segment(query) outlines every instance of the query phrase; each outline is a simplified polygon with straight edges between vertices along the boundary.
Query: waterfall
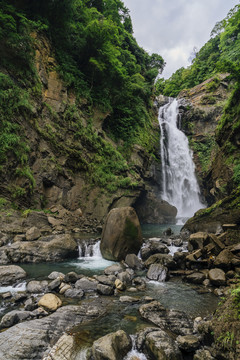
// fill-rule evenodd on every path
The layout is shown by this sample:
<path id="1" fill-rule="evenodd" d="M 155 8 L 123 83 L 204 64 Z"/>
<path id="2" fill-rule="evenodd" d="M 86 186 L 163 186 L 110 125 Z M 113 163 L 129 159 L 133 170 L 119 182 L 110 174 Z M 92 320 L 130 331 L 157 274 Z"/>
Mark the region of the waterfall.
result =
<path id="1" fill-rule="evenodd" d="M 200 191 L 195 172 L 195 166 L 192 157 L 192 152 L 189 147 L 188 139 L 184 133 L 179 128 L 180 121 L 179 110 L 179 102 L 175 99 L 170 99 L 169 103 L 159 108 L 159 123 L 161 131 L 161 138 L 160 142 L 162 169 L 162 199 L 175 206 L 178 211 L 178 218 L 188 218 L 194 215 L 195 212 L 201 208 L 205 207 L 200 198 Z"/>

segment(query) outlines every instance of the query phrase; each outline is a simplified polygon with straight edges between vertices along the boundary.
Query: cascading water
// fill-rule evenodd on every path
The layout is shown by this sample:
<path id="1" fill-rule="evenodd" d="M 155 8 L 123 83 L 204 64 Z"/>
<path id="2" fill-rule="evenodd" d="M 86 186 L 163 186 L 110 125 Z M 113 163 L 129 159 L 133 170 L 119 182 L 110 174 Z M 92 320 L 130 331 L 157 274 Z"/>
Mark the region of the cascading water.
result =
<path id="1" fill-rule="evenodd" d="M 163 106 L 159 110 L 159 123 L 161 131 L 161 139 L 160 143 L 162 167 L 162 199 L 175 206 L 178 211 L 178 218 L 189 218 L 198 210 L 205 207 L 200 198 L 200 191 L 195 172 L 195 166 L 192 157 L 192 153 L 189 147 L 188 140 L 185 134 L 178 128 L 180 120 L 179 111 L 179 101 L 175 99 L 170 99 L 169 103 Z"/>

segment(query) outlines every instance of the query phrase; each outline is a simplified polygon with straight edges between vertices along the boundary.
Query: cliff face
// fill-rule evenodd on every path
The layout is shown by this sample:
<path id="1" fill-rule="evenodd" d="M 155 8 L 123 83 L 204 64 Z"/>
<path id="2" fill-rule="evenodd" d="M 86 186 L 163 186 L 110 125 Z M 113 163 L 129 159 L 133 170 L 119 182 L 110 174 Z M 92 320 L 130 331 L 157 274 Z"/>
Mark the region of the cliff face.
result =
<path id="1" fill-rule="evenodd" d="M 190 139 L 190 144 L 193 150 L 196 166 L 196 170 L 201 182 L 201 187 L 206 200 L 210 208 L 198 211 L 195 216 L 186 223 L 185 227 L 193 232 L 205 230 L 215 232 L 221 225 L 230 223 L 236 224 L 240 224 L 238 167 L 239 161 L 239 117 L 237 109 L 237 105 L 239 101 L 239 91 L 233 90 L 233 85 L 229 82 L 227 73 L 208 80 L 192 89 L 186 92 L 182 92 L 180 96 L 184 98 L 183 105 L 182 124 Z M 209 98 L 214 104 L 209 104 L 204 102 Z"/>
<path id="2" fill-rule="evenodd" d="M 121 149 L 124 144 L 115 142 L 108 137 L 107 133 L 103 130 L 105 121 L 109 114 L 101 112 L 98 108 L 91 108 L 85 99 L 76 98 L 74 91 L 66 87 L 59 75 L 57 70 L 58 66 L 49 42 L 45 37 L 33 33 L 35 48 L 35 63 L 38 86 L 37 94 L 30 94 L 28 112 L 19 113 L 15 120 L 20 126 L 22 135 L 28 148 L 27 157 L 27 166 L 23 166 L 8 152 L 8 162 L 1 167 L 1 192 L 9 203 L 13 202 L 18 208 L 49 209 L 56 205 L 73 212 L 80 208 L 86 221 L 95 225 L 102 222 L 108 212 L 114 207 L 129 206 L 135 206 L 135 202 L 142 204 L 143 198 L 153 189 L 159 187 L 159 177 L 156 170 L 159 166 L 159 133 L 156 110 L 152 110 L 152 117 L 151 144 L 147 144 L 145 148 L 140 145 L 135 145 L 125 151 Z M 151 222 L 151 214 L 147 218 L 143 215 L 141 220 Z M 164 212 L 161 219 L 164 223 Z"/>

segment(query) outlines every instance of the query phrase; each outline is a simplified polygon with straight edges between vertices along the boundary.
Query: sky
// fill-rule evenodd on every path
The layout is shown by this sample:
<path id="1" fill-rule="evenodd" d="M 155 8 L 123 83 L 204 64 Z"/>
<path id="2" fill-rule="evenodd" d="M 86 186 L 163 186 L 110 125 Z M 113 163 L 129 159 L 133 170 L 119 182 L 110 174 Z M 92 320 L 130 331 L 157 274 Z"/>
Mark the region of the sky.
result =
<path id="1" fill-rule="evenodd" d="M 240 0 L 123 0 L 124 5 L 129 9 L 133 24 L 134 36 L 137 40 L 138 44 L 150 53 L 157 53 L 161 55 L 167 64 L 162 74 L 163 77 L 168 78 L 174 72 L 182 66 L 186 67 L 190 65 L 189 59 L 195 46 L 198 51 L 210 38 L 210 34 L 215 24 L 225 18 L 229 10 L 239 3 Z"/>

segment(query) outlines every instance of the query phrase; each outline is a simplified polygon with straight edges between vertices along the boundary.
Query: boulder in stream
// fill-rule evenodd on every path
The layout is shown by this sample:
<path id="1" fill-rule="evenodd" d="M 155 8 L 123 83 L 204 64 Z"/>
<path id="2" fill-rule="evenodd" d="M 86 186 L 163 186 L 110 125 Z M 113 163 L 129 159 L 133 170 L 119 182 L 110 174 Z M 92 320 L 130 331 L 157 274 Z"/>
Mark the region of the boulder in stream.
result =
<path id="1" fill-rule="evenodd" d="M 108 334 L 102 337 L 94 342 L 92 347 L 92 351 L 93 359 L 96 360 L 122 360 L 130 350 L 132 345 L 130 337 L 122 330 L 118 330 L 117 332 Z"/>
<path id="2" fill-rule="evenodd" d="M 8 266 L 0 266 L 0 286 L 5 285 L 13 284 L 20 280 L 24 279 L 27 275 L 25 271 L 20 267 L 15 265 L 10 265 Z"/>
<path id="3" fill-rule="evenodd" d="M 127 254 L 137 254 L 141 248 L 142 242 L 142 238 L 141 229 L 140 225 L 139 220 L 135 211 L 132 207 L 124 207 L 122 208 L 116 208 L 111 210 L 108 215 L 104 227 L 100 246 L 101 252 L 103 257 L 108 260 L 119 261 L 124 260 Z"/>

